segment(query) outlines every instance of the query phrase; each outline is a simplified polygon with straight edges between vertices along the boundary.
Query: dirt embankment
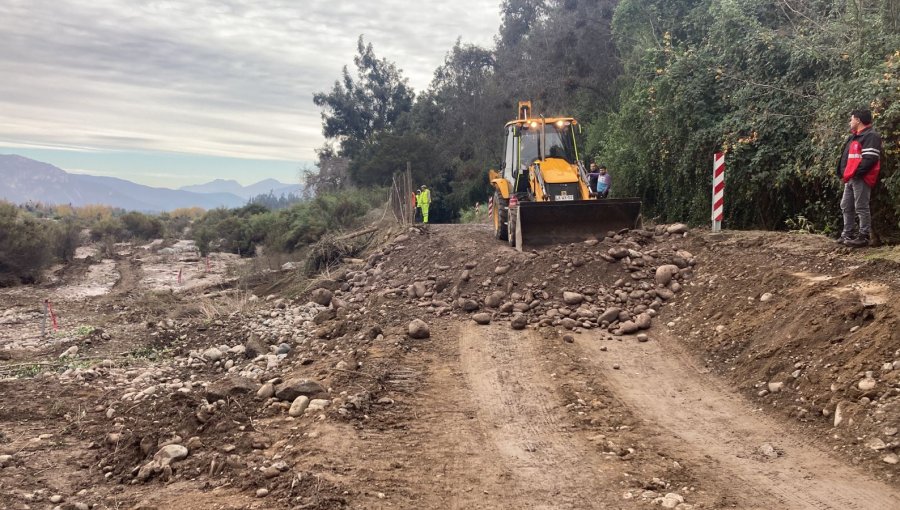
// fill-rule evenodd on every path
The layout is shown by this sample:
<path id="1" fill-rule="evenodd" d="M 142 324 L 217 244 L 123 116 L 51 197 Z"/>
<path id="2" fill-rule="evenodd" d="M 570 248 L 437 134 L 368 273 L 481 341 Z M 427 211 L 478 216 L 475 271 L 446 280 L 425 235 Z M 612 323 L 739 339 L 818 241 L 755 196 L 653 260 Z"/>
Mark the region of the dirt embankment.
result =
<path id="1" fill-rule="evenodd" d="M 0 365 L 0 507 L 5 508 L 369 508 L 781 508 L 888 509 L 898 501 L 897 429 L 900 418 L 900 342 L 897 325 L 898 264 L 838 248 L 822 237 L 735 231 L 715 236 L 674 225 L 608 235 L 604 239 L 519 253 L 492 239 L 484 225 L 436 225 L 391 234 L 362 261 L 350 261 L 322 275 L 301 296 L 259 295 L 222 264 L 219 277 L 206 276 L 202 260 L 186 261 L 193 284 L 180 287 L 172 264 L 139 251 L 115 261 L 114 272 L 92 266 L 61 277 L 54 287 L 0 291 L 0 301 L 26 319 L 0 323 L 7 360 Z M 36 312 L 28 303 L 49 290 L 71 318 L 69 336 L 41 344 L 29 325 Z M 66 285 L 81 285 L 90 274 L 119 274 L 107 295 L 68 297 Z M 258 288 L 297 288 L 299 276 L 285 270 L 254 281 Z"/>

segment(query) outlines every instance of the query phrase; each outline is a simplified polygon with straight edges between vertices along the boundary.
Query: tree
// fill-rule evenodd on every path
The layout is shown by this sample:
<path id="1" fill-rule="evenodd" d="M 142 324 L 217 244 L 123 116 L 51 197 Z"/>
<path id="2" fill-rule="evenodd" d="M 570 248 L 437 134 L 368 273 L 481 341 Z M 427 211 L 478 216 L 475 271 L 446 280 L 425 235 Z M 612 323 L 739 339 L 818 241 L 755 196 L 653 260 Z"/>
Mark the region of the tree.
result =
<path id="1" fill-rule="evenodd" d="M 357 74 L 355 80 L 344 66 L 341 80 L 335 81 L 332 91 L 316 93 L 313 98 L 315 105 L 322 107 L 323 133 L 326 138 L 337 140 L 340 146 L 337 155 L 351 158 L 357 155 L 365 144 L 376 134 L 392 128 L 402 114 L 411 110 L 414 93 L 396 65 L 386 59 L 377 59 L 371 43 L 366 45 L 361 34 L 358 40 L 358 53 L 354 58 Z"/>

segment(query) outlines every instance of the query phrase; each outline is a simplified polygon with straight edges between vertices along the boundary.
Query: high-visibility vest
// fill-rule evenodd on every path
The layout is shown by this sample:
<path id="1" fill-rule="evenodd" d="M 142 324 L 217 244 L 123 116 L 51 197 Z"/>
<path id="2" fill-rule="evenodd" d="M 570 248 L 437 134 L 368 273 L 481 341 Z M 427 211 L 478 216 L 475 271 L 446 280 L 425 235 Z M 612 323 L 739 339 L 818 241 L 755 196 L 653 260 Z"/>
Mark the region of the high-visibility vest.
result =
<path id="1" fill-rule="evenodd" d="M 421 192 L 421 203 L 424 205 L 430 205 L 431 201 L 430 196 L 430 189 L 426 189 Z"/>

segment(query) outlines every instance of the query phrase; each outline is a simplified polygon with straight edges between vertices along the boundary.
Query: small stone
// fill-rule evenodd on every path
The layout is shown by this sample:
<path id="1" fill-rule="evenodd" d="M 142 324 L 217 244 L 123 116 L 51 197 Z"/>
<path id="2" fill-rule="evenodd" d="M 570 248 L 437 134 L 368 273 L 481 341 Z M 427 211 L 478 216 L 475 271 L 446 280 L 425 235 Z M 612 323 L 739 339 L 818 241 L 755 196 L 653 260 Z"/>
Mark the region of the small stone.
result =
<path id="1" fill-rule="evenodd" d="M 666 228 L 666 232 L 670 234 L 682 234 L 688 232 L 688 226 L 682 223 L 677 223 L 670 225 Z"/>
<path id="2" fill-rule="evenodd" d="M 766 443 L 759 447 L 759 453 L 764 456 L 768 458 L 773 459 L 777 458 L 779 455 L 776 449 L 769 443 Z"/>
<path id="3" fill-rule="evenodd" d="M 656 269 L 655 276 L 656 283 L 662 286 L 668 285 L 673 279 L 674 275 L 678 274 L 679 270 L 678 266 L 671 264 L 660 266 Z"/>
<path id="4" fill-rule="evenodd" d="M 769 392 L 773 393 L 777 393 L 781 392 L 784 386 L 784 382 L 769 382 L 768 384 L 768 388 Z"/>
<path id="5" fill-rule="evenodd" d="M 613 364 L 612 368 L 615 370 L 619 370 L 620 369 L 620 365 L 618 364 Z"/>
<path id="6" fill-rule="evenodd" d="M 564 342 L 568 343 L 572 343 L 574 342 L 574 338 L 571 334 L 567 334 L 563 336 L 563 338 Z"/>
<path id="7" fill-rule="evenodd" d="M 598 321 L 602 323 L 603 322 L 611 323 L 617 319 L 622 310 L 616 307 L 609 307 L 598 317 Z"/>
<path id="8" fill-rule="evenodd" d="M 310 397 L 303 395 L 296 398 L 292 403 L 290 407 L 288 412 L 289 416 L 294 417 L 301 416 L 306 410 L 310 403 Z"/>
<path id="9" fill-rule="evenodd" d="M 648 335 L 643 333 L 641 333 L 636 336 L 636 337 L 639 342 L 647 342 L 649 339 Z"/>
<path id="10" fill-rule="evenodd" d="M 57 504 L 63 501 L 63 496 L 57 494 L 55 495 L 50 496 L 49 501 L 54 504 Z"/>
<path id="11" fill-rule="evenodd" d="M 275 393 L 275 386 L 271 383 L 266 383 L 258 390 L 256 394 L 258 399 L 265 400 L 272 397 Z"/>
<path id="12" fill-rule="evenodd" d="M 333 297 L 333 294 L 329 289 L 320 288 L 312 291 L 310 297 L 312 301 L 322 306 L 329 306 Z"/>
<path id="13" fill-rule="evenodd" d="M 527 325 L 527 317 L 523 314 L 517 314 L 512 317 L 511 324 L 512 329 L 516 330 L 520 330 L 524 329 Z"/>
<path id="14" fill-rule="evenodd" d="M 175 461 L 180 460 L 188 456 L 189 451 L 185 446 L 174 444 L 163 446 L 154 456 L 154 460 L 161 466 L 166 466 Z"/>
<path id="15" fill-rule="evenodd" d="M 265 497 L 269 494 L 269 490 L 265 488 L 261 488 L 256 491 L 256 497 L 260 498 Z"/>
<path id="16" fill-rule="evenodd" d="M 766 302 L 770 301 L 773 297 L 772 293 L 765 292 L 767 293 L 762 294 L 759 299 L 760 302 Z"/>
<path id="17" fill-rule="evenodd" d="M 411 338 L 416 339 L 425 339 L 430 337 L 430 333 L 429 326 L 423 321 L 419 319 L 415 319 L 409 323 L 408 328 L 408 334 Z"/>
<path id="18" fill-rule="evenodd" d="M 502 266 L 497 266 L 494 271 L 496 275 L 503 275 L 510 271 L 510 266 L 508 265 L 500 265 Z"/>
<path id="19" fill-rule="evenodd" d="M 482 325 L 486 325 L 490 324 L 491 320 L 491 313 L 481 312 L 483 313 L 477 313 L 472 316 L 472 319 L 478 324 Z"/>
<path id="20" fill-rule="evenodd" d="M 491 308 L 496 308 L 500 306 L 505 298 L 505 292 L 497 291 L 490 294 L 485 300 L 485 305 Z"/>
<path id="21" fill-rule="evenodd" d="M 900 463 L 900 456 L 899 458 L 897 454 L 891 454 L 885 455 L 882 459 L 883 462 L 889 464 L 894 465 L 898 464 L 899 461 Z"/>
<path id="22" fill-rule="evenodd" d="M 563 301 L 568 305 L 576 305 L 581 303 L 584 301 L 584 297 L 582 294 L 574 292 L 563 292 Z"/>
<path id="23" fill-rule="evenodd" d="M 886 449 L 887 445 L 879 438 L 873 438 L 865 442 L 866 447 L 876 451 L 880 451 Z"/>
<path id="24" fill-rule="evenodd" d="M 865 391 L 871 390 L 875 388 L 876 382 L 874 378 L 866 377 L 860 381 L 857 385 L 860 390 Z"/>
<path id="25" fill-rule="evenodd" d="M 884 435 L 891 437 L 892 436 L 896 435 L 898 432 L 898 428 L 896 427 L 889 427 L 884 429 Z"/>
<path id="26" fill-rule="evenodd" d="M 310 412 L 321 411 L 327 408 L 331 404 L 331 400 L 323 399 L 314 399 L 310 401 L 308 406 L 306 410 Z"/>
<path id="27" fill-rule="evenodd" d="M 211 362 L 215 362 L 221 360 L 224 355 L 220 349 L 214 347 L 211 347 L 202 352 L 202 357 Z"/>

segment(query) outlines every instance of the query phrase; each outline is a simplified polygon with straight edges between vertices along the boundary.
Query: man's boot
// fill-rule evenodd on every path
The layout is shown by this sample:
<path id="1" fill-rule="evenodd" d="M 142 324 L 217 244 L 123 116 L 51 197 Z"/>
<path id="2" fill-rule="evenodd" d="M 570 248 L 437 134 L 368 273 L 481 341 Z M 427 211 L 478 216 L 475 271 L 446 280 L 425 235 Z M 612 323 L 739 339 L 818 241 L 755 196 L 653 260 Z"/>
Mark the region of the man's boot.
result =
<path id="1" fill-rule="evenodd" d="M 861 233 L 854 238 L 847 241 L 844 244 L 848 246 L 856 248 L 867 247 L 869 244 L 869 233 Z"/>
<path id="2" fill-rule="evenodd" d="M 854 239 L 858 235 L 850 231 L 850 233 L 842 233 L 839 238 L 835 239 L 835 243 L 842 245 L 846 245 L 850 241 Z"/>

